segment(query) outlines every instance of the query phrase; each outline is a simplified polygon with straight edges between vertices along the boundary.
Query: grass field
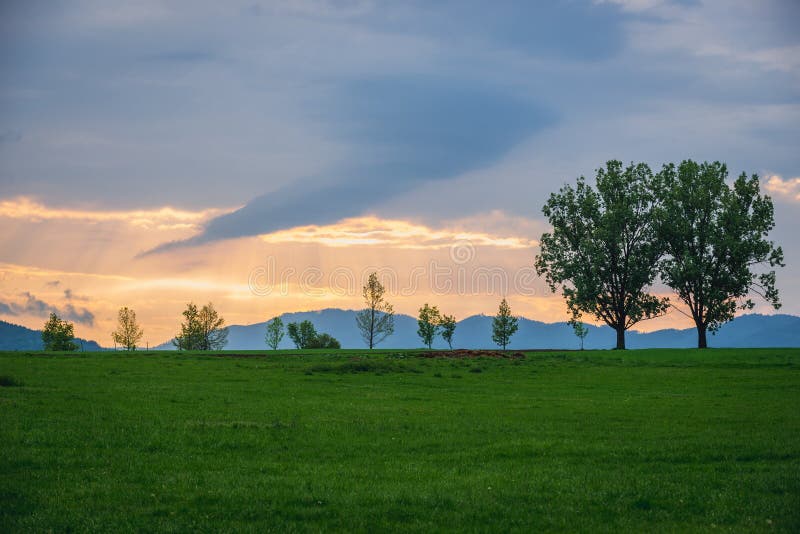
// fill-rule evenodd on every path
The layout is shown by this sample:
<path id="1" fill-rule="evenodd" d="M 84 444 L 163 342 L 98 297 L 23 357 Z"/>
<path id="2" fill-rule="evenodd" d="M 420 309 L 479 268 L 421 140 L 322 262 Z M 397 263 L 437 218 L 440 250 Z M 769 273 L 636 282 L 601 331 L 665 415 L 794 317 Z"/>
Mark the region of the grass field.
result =
<path id="1" fill-rule="evenodd" d="M 616 352 L 529 353 L 524 360 L 459 360 L 419 358 L 412 353 L 320 352 L 281 352 L 262 357 L 225 357 L 168 353 L 48 355 L 0 353 L 0 531 L 376 531 L 393 530 L 416 531 L 800 531 L 800 349 L 751 350 L 651 350 Z"/>

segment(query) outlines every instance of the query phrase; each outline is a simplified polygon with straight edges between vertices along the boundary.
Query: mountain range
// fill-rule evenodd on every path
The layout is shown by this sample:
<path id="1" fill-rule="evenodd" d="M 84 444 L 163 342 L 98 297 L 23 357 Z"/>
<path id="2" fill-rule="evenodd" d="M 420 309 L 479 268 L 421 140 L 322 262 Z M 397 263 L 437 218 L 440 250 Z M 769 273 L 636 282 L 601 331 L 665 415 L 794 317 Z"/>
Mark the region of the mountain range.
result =
<path id="1" fill-rule="evenodd" d="M 708 335 L 709 347 L 800 347 L 800 317 L 789 315 L 770 315 L 748 314 L 739 317 L 724 325 L 716 335 Z M 518 331 L 511 339 L 510 349 L 577 349 L 580 345 L 571 326 L 564 322 L 548 323 L 520 318 Z M 339 340 L 343 348 L 364 348 L 365 344 L 361 338 L 355 322 L 356 311 L 331 308 L 317 311 L 288 313 L 281 315 L 284 325 L 310 319 L 319 333 L 329 333 Z M 697 337 L 695 328 L 683 329 L 665 329 L 646 333 L 629 331 L 626 336 L 626 347 L 631 348 L 679 348 L 696 347 Z M 453 341 L 453 348 L 495 348 L 491 338 L 492 328 L 492 316 L 475 315 L 458 322 Z M 266 349 L 265 341 L 266 321 L 254 324 L 230 326 L 226 350 L 247 350 Z M 417 334 L 417 320 L 410 315 L 395 314 L 395 333 L 382 343 L 377 348 L 419 348 L 423 345 Z M 614 348 L 616 339 L 615 332 L 610 327 L 587 325 L 589 332 L 583 346 L 588 349 Z M 279 348 L 295 348 L 286 335 Z M 443 349 L 448 347 L 441 338 L 437 338 L 433 348 Z M 171 342 L 160 345 L 157 349 L 173 349 Z"/>
<path id="2" fill-rule="evenodd" d="M 41 330 L 35 330 L 11 323 L 0 320 L 0 349 L 5 351 L 18 350 L 38 351 L 43 349 L 42 334 Z M 107 350 L 100 346 L 97 342 L 93 341 L 76 338 L 75 341 L 84 351 L 94 351 Z"/>
<path id="3" fill-rule="evenodd" d="M 743 315 L 724 325 L 716 335 L 708 335 L 709 347 L 800 347 L 800 317 L 789 315 L 771 315 L 750 314 Z M 568 323 L 548 323 L 520 318 L 518 331 L 511 339 L 510 349 L 577 349 L 580 344 Z M 365 348 L 355 322 L 356 311 L 331 308 L 317 311 L 287 313 L 280 316 L 285 324 L 310 320 L 318 331 L 331 334 L 339 340 L 344 348 Z M 629 331 L 626 336 L 627 348 L 682 348 L 695 347 L 697 341 L 695 328 L 658 330 L 648 333 Z M 458 322 L 454 338 L 454 348 L 494 348 L 491 338 L 492 316 L 475 315 Z M 0 350 L 42 350 L 41 332 L 0 320 Z M 266 321 L 254 324 L 229 326 L 227 350 L 262 350 L 267 348 L 264 341 Z M 418 348 L 422 345 L 417 333 L 416 318 L 398 313 L 395 317 L 395 332 L 382 343 L 377 348 Z M 606 349 L 615 346 L 615 333 L 610 327 L 587 325 L 588 333 L 583 346 L 588 349 Z M 77 339 L 78 343 L 87 351 L 107 350 L 94 341 Z M 287 335 L 281 343 L 280 348 L 294 348 Z M 154 348 L 170 350 L 174 348 L 169 340 Z M 441 338 L 437 338 L 433 348 L 448 348 Z"/>

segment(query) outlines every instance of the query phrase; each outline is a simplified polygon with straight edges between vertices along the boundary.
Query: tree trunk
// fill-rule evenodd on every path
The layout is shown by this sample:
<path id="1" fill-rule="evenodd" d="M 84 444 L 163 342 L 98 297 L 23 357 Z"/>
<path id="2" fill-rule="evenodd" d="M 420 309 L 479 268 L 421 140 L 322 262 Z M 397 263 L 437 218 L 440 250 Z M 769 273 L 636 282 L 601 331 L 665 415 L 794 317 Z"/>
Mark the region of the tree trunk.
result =
<path id="1" fill-rule="evenodd" d="M 624 327 L 617 327 L 616 332 L 617 336 L 616 347 L 617 350 L 625 350 L 625 331 Z"/>
<path id="2" fill-rule="evenodd" d="M 374 343 L 375 323 L 375 310 L 373 306 L 371 309 L 370 324 L 369 347 L 372 351 Z"/>
<path id="3" fill-rule="evenodd" d="M 697 324 L 698 338 L 698 348 L 703 349 L 707 348 L 707 333 L 706 326 L 700 323 Z"/>

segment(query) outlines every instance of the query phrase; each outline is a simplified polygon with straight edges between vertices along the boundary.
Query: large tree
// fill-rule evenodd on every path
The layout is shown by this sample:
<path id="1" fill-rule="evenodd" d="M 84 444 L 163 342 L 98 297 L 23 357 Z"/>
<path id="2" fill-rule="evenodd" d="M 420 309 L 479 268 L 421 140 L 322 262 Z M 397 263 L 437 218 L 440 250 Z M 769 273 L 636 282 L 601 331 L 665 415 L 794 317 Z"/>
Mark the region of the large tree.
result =
<path id="1" fill-rule="evenodd" d="M 510 307 L 504 297 L 499 307 L 497 315 L 493 318 L 492 327 L 492 340 L 505 351 L 507 346 L 510 342 L 510 339 L 518 329 L 518 318 L 512 315 Z"/>
<path id="2" fill-rule="evenodd" d="M 419 309 L 418 326 L 418 334 L 426 346 L 430 349 L 435 338 L 438 332 L 441 319 L 441 314 L 436 306 L 431 307 L 426 303 Z"/>
<path id="3" fill-rule="evenodd" d="M 126 307 L 122 307 L 118 313 L 118 325 L 116 330 L 112 334 L 112 338 L 115 343 L 130 351 L 135 350 L 138 342 L 143 338 L 143 331 L 140 327 L 137 321 L 135 311 Z"/>
<path id="4" fill-rule="evenodd" d="M 183 313 L 185 319 L 181 326 L 181 330 L 173 342 L 180 350 L 221 350 L 227 342 L 228 329 L 224 326 L 225 322 L 215 309 L 212 303 L 205 304 L 199 311 L 195 304 L 189 303 Z"/>
<path id="5" fill-rule="evenodd" d="M 369 275 L 368 280 L 362 291 L 366 306 L 363 310 L 357 313 L 356 318 L 357 325 L 366 344 L 371 349 L 394 332 L 394 316 L 393 307 L 384 299 L 385 288 L 377 278 L 377 274 L 374 272 Z"/>
<path id="6" fill-rule="evenodd" d="M 632 164 L 626 167 L 619 161 L 609 161 L 605 168 L 598 169 L 596 176 L 596 189 L 587 184 L 583 177 L 579 178 L 575 187 L 566 184 L 558 193 L 552 193 L 542 211 L 553 227 L 552 232 L 542 234 L 540 253 L 534 261 L 538 274 L 543 275 L 553 292 L 559 285 L 574 320 L 586 313 L 614 328 L 617 334 L 616 348 L 625 349 L 625 331 L 640 321 L 662 315 L 668 307 L 668 299 L 647 293 L 656 276 L 661 247 L 657 239 L 654 210 L 658 203 L 658 183 L 646 163 Z"/>
<path id="7" fill-rule="evenodd" d="M 73 351 L 79 347 L 74 341 L 74 328 L 72 323 L 61 319 L 56 314 L 51 312 L 50 316 L 43 329 L 42 334 L 42 338 L 45 351 Z"/>
<path id="8" fill-rule="evenodd" d="M 715 332 L 722 324 L 733 319 L 736 309 L 751 309 L 755 304 L 747 296 L 753 293 L 761 296 L 776 309 L 781 306 L 775 285 L 775 270 L 754 273 L 755 266 L 763 265 L 771 267 L 783 266 L 783 251 L 766 237 L 774 226 L 773 205 L 770 197 L 759 195 L 759 180 L 757 174 L 748 178 L 743 172 L 730 187 L 726 181 L 728 175 L 726 166 L 718 162 L 701 164 L 688 160 L 678 165 L 665 165 L 660 174 L 664 186 L 662 206 L 657 210 L 658 236 L 667 254 L 660 264 L 662 278 L 686 305 L 698 332 L 698 348 L 707 348 L 707 330 Z"/>

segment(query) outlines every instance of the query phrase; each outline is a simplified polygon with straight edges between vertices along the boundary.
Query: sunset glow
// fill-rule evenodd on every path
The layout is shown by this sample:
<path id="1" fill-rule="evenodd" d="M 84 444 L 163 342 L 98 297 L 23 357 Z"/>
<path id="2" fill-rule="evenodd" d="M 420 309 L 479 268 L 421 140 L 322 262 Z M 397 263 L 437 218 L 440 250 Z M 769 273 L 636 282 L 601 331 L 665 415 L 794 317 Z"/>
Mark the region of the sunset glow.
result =
<path id="1" fill-rule="evenodd" d="M 287 311 L 361 307 L 360 285 L 372 270 L 381 273 L 397 312 L 413 315 L 427 302 L 463 319 L 472 314 L 492 314 L 504 295 L 515 313 L 548 323 L 567 319 L 563 297 L 552 293 L 532 268 L 542 234 L 551 230 L 541 209 L 551 194 L 583 175 L 591 184 L 597 168 L 610 159 L 645 162 L 653 169 L 687 158 L 727 163 L 730 179 L 742 172 L 760 174 L 763 191 L 774 199 L 776 227 L 768 237 L 783 247 L 787 266 L 776 274 L 785 313 L 800 314 L 800 255 L 793 230 L 800 224 L 799 85 L 794 27 L 784 26 L 794 12 L 784 3 L 734 8 L 715 2 L 513 2 L 483 10 L 459 9 L 446 3 L 397 5 L 320 2 L 191 4 L 147 0 L 135 7 L 89 2 L 43 7 L 35 3 L 10 3 L 0 11 L 5 58 L 0 107 L 0 320 L 40 329 L 52 310 L 73 318 L 76 334 L 108 346 L 119 307 L 134 308 L 151 346 L 172 338 L 187 302 L 213 302 L 229 324 L 253 324 Z M 691 326 L 685 315 L 674 309 L 667 316 L 635 325 L 642 330 Z M 776 313 L 758 299 L 755 312 Z M 652 291 L 669 296 L 667 288 L 655 285 Z M 450 27 L 457 42 L 440 33 Z"/>
<path id="2" fill-rule="evenodd" d="M 519 314 L 547 321 L 565 320 L 567 316 L 561 297 L 552 295 L 531 269 L 537 246 L 536 236 L 474 231 L 475 226 L 490 226 L 496 229 L 536 228 L 534 221 L 524 222 L 497 212 L 459 220 L 439 228 L 416 222 L 372 216 L 345 219 L 329 226 L 310 225 L 262 235 L 141 257 L 136 254 L 166 241 L 191 237 L 214 210 L 199 212 L 178 211 L 168 207 L 127 213 L 60 209 L 27 199 L 0 203 L 0 222 L 7 230 L 0 239 L 4 254 L 0 269 L 0 301 L 7 303 L 5 318 L 36 329 L 52 309 L 76 319 L 76 334 L 106 343 L 119 306 L 133 306 L 146 330 L 146 342 L 153 345 L 166 341 L 175 333 L 185 303 L 213 301 L 232 325 L 264 321 L 279 313 L 335 307 L 353 309 L 361 306 L 360 288 L 369 271 L 378 270 L 399 313 L 415 314 L 421 303 L 431 301 L 460 318 L 493 311 L 502 296 L 507 295 Z M 685 317 L 676 313 L 640 326 L 647 329 L 689 325 Z M 31 297 L 44 304 L 32 305 Z"/>

